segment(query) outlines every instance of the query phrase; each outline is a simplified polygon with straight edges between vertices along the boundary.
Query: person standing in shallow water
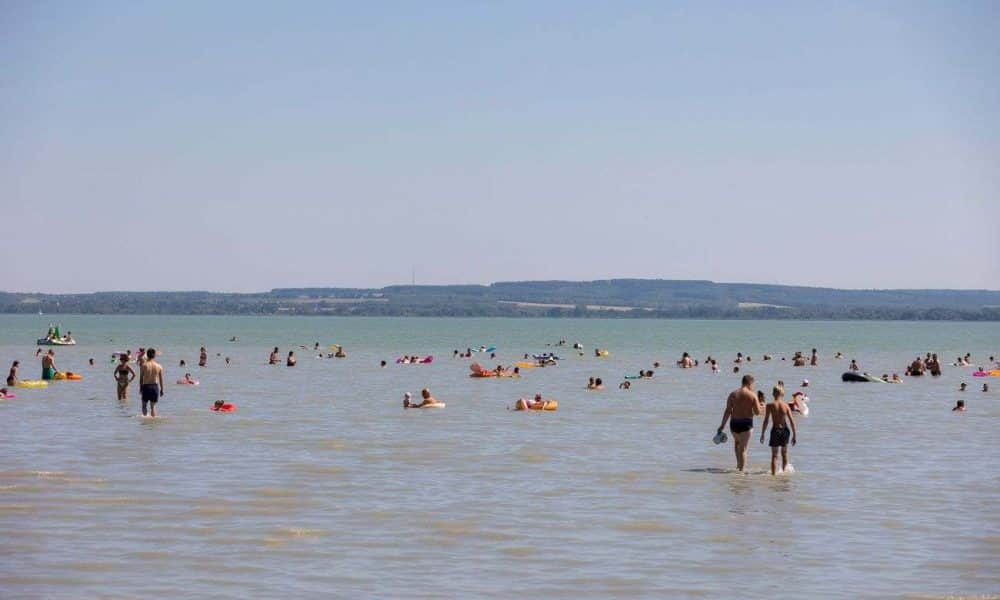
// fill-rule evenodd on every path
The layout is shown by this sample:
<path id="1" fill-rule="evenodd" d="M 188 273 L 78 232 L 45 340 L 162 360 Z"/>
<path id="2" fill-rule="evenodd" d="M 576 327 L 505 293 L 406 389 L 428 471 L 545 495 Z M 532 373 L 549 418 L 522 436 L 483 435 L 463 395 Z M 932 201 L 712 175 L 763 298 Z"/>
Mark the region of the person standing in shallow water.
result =
<path id="1" fill-rule="evenodd" d="M 54 359 L 55 354 L 53 350 L 50 349 L 47 353 L 43 355 L 41 363 L 42 365 L 42 371 L 41 380 L 50 380 L 54 379 L 56 374 L 58 371 L 55 364 Z"/>
<path id="2" fill-rule="evenodd" d="M 743 376 L 740 389 L 734 391 L 729 394 L 722 419 L 717 431 L 721 434 L 728 420 L 734 440 L 734 449 L 738 470 L 743 472 L 746 466 L 748 448 L 752 433 L 754 416 L 759 415 L 765 410 L 765 406 L 758 398 L 753 389 L 754 378 L 750 373 Z"/>
<path id="3" fill-rule="evenodd" d="M 12 364 L 9 373 L 7 377 L 6 382 L 8 386 L 13 386 L 17 384 L 18 378 L 19 361 L 15 360 Z"/>
<path id="4" fill-rule="evenodd" d="M 198 362 L 199 367 L 205 367 L 207 363 L 207 351 L 205 347 L 201 347 L 200 350 L 199 364 Z"/>
<path id="5" fill-rule="evenodd" d="M 128 362 L 128 358 L 124 353 L 119 356 L 119 364 L 115 367 L 114 375 L 117 385 L 117 397 L 119 401 L 127 400 L 128 392 L 128 387 L 135 377 L 135 373 Z"/>
<path id="6" fill-rule="evenodd" d="M 158 400 L 165 394 L 163 380 L 163 368 L 155 361 L 156 351 L 152 348 L 148 348 L 145 355 L 146 359 L 140 363 L 140 387 L 142 414 L 146 416 L 148 407 L 150 416 L 156 417 L 155 407 Z"/>

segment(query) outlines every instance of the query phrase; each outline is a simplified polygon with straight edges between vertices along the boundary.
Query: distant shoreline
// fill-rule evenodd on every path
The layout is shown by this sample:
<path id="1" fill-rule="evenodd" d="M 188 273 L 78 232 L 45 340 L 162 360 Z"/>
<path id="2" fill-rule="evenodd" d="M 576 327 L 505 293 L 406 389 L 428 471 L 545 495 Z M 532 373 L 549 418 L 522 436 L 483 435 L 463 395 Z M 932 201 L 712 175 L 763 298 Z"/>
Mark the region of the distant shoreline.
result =
<path id="1" fill-rule="evenodd" d="M 756 320 L 780 320 L 977 321 L 1000 321 L 1000 290 L 854 290 L 702 281 L 621 279 L 584 282 L 556 281 L 504 282 L 487 285 L 395 286 L 375 289 L 347 288 L 310 288 L 276 289 L 262 293 L 170 292 L 101 292 L 86 294 L 41 294 L 0 292 L 0 314 L 76 314 L 317 316 L 470 317 L 618 318 Z"/>

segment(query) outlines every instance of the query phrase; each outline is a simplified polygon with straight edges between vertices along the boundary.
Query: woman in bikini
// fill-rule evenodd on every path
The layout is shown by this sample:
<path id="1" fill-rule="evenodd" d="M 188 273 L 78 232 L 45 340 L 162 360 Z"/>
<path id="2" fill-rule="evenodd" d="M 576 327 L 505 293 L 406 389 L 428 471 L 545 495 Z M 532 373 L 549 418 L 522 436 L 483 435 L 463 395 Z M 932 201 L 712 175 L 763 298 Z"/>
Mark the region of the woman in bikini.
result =
<path id="1" fill-rule="evenodd" d="M 114 377 L 117 383 L 117 397 L 119 401 L 123 401 L 127 400 L 128 388 L 130 384 L 136 375 L 129 363 L 128 356 L 122 353 L 119 357 L 120 362 L 115 369 L 114 373 Z"/>

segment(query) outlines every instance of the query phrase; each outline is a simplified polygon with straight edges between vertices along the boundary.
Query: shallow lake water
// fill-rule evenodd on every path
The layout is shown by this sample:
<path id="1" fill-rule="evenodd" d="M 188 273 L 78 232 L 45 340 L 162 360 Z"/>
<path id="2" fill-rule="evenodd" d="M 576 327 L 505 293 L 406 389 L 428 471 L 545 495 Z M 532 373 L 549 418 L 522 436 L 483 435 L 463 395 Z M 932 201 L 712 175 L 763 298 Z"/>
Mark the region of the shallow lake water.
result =
<path id="1" fill-rule="evenodd" d="M 22 379 L 40 376 L 34 342 L 54 320 L 73 332 L 79 346 L 55 349 L 58 367 L 83 374 L 83 381 L 53 382 L 46 390 L 15 389 L 16 399 L 0 401 L 0 529 L 0 595 L 7 597 L 458 597 L 842 597 L 929 597 L 1000 592 L 1000 470 L 996 458 L 1000 378 L 972 378 L 973 367 L 946 367 L 941 377 L 907 378 L 902 385 L 842 383 L 840 377 L 852 357 L 872 374 L 902 372 L 915 355 L 936 351 L 947 365 L 968 351 L 977 365 L 1000 353 L 1000 323 L 697 321 L 636 320 L 19 316 L 1 315 L 0 361 L 22 361 Z M 789 450 L 795 473 L 771 477 L 756 421 L 748 474 L 735 473 L 732 446 L 711 443 L 727 397 L 746 371 L 767 391 L 780 378 L 790 390 L 809 378 L 810 416 L 798 419 L 799 444 Z M 139 418 L 137 385 L 126 403 L 116 401 L 110 353 L 150 345 L 160 348 L 168 386 L 156 420 Z M 496 345 L 497 357 L 474 355 L 489 367 L 521 361 L 525 353 L 554 351 L 563 358 L 556 367 L 525 370 L 521 379 L 471 379 L 468 360 L 452 358 L 453 350 Z M 402 394 L 427 387 L 448 406 L 441 410 L 402 410 Z M 508 410 L 517 398 L 537 393 L 559 400 L 558 412 L 525 413 Z M 682 352 L 719 358 L 722 372 L 673 367 Z M 295 369 L 265 364 L 273 345 L 299 356 Z M 784 357 L 817 347 L 821 365 L 795 369 Z M 623 376 L 651 366 L 661 361 L 654 377 L 619 391 Z M 344 345 L 347 359 L 317 358 L 313 343 Z M 430 365 L 395 365 L 402 354 L 435 355 Z M 216 398 L 237 404 L 237 413 L 219 414 L 207 410 Z M 584 355 L 551 344 L 561 339 L 585 345 Z M 187 371 L 201 382 L 196 388 L 172 385 Z M 585 390 L 591 376 L 604 378 L 607 390 Z M 754 358 L 732 374 L 737 351 Z M 209 349 L 208 367 L 196 367 L 201 345 Z M 950 412 L 959 397 L 967 400 L 967 413 Z M 593 357 L 595 346 L 610 350 L 606 358 Z"/>

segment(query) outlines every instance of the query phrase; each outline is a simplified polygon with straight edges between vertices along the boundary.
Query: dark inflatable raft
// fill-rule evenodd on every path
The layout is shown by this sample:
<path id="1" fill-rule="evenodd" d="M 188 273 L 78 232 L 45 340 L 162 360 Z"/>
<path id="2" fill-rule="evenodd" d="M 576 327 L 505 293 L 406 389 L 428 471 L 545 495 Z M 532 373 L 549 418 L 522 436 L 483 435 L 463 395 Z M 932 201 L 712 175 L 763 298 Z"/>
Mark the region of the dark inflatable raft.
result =
<path id="1" fill-rule="evenodd" d="M 868 376 L 853 372 L 846 372 L 842 374 L 842 381 L 845 382 L 882 382 L 876 378 Z"/>

